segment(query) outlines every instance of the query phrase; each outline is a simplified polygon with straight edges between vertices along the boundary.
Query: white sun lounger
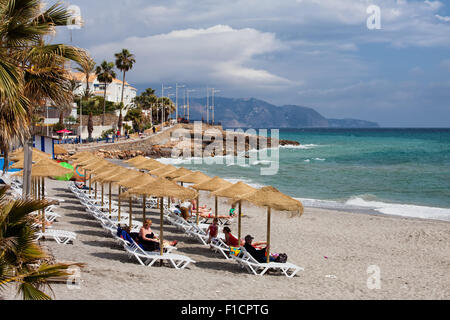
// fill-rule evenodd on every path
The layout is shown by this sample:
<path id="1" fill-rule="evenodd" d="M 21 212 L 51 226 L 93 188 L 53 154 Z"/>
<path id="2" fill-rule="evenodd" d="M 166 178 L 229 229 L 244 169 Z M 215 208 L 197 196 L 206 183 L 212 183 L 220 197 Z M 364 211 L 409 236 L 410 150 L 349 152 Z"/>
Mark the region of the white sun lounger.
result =
<path id="1" fill-rule="evenodd" d="M 211 241 L 210 245 L 213 249 L 215 252 L 219 252 L 228 260 L 232 259 L 229 254 L 230 250 L 229 246 L 220 238 L 213 238 Z"/>
<path id="2" fill-rule="evenodd" d="M 261 263 L 254 259 L 243 247 L 239 247 L 240 253 L 236 256 L 232 254 L 230 255 L 232 259 L 236 260 L 240 266 L 247 269 L 251 274 L 263 276 L 268 270 L 274 270 L 282 273 L 287 277 L 291 278 L 295 276 L 297 272 L 304 269 L 291 263 L 276 263 L 278 262 Z"/>
<path id="3" fill-rule="evenodd" d="M 169 253 L 165 253 L 161 256 L 159 252 L 151 252 L 145 251 L 140 247 L 133 241 L 133 243 L 129 244 L 124 243 L 124 247 L 130 257 L 135 257 L 141 265 L 150 267 L 154 265 L 158 261 L 167 261 L 176 269 L 183 269 L 191 263 L 195 263 L 196 262 L 187 256 Z"/>
<path id="4" fill-rule="evenodd" d="M 54 239 L 57 243 L 62 244 L 67 244 L 70 242 L 74 243 L 73 242 L 76 238 L 76 234 L 73 232 L 61 230 L 48 229 L 43 232 L 41 231 L 37 232 L 37 236 L 36 240 L 40 240 L 41 238 L 45 238 L 45 239 L 49 238 Z"/>

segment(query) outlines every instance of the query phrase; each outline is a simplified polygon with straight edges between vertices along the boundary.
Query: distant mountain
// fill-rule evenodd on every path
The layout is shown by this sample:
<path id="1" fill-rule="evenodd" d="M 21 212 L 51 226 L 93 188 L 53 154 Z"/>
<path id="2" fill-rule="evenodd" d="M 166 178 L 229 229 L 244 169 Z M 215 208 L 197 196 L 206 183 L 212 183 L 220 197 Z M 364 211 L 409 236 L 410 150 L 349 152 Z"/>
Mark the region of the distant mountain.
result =
<path id="1" fill-rule="evenodd" d="M 261 100 L 253 98 L 247 99 L 236 99 L 217 97 L 215 99 L 215 122 L 221 122 L 224 127 L 231 128 L 235 128 L 239 127 L 246 128 L 252 127 L 253 128 L 369 128 L 380 127 L 377 123 L 362 120 L 350 119 L 327 119 L 313 109 L 308 107 L 292 105 L 276 106 Z M 190 119 L 195 120 L 206 119 L 206 98 L 191 99 L 190 104 Z M 179 110 L 179 116 L 184 115 L 181 106 Z"/>

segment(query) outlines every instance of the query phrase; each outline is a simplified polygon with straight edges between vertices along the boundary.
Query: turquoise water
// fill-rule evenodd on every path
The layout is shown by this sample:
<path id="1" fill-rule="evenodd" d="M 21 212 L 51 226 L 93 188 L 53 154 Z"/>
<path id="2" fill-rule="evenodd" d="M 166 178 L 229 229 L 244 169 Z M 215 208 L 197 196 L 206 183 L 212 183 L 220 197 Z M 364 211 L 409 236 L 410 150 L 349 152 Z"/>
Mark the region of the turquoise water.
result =
<path id="1" fill-rule="evenodd" d="M 296 198 L 302 199 L 306 206 L 325 207 L 348 209 L 370 209 L 381 213 L 435 219 L 450 220 L 450 129 L 290 129 L 280 130 L 280 138 L 299 141 L 302 146 L 295 148 L 279 148 L 279 172 L 273 176 L 261 176 L 260 169 L 268 163 L 254 162 L 244 166 L 223 164 L 207 165 L 194 165 L 188 160 L 168 160 L 175 164 L 182 164 L 188 168 L 200 170 L 210 175 L 217 175 L 232 181 L 240 180 L 256 186 L 271 185 Z"/>

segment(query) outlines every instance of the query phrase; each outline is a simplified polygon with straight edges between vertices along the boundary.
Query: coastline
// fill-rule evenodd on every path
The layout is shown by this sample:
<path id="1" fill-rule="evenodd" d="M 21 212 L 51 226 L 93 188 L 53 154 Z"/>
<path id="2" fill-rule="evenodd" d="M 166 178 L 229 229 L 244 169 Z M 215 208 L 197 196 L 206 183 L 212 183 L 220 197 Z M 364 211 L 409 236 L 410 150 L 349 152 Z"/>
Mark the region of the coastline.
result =
<path id="1" fill-rule="evenodd" d="M 142 267 L 134 258 L 130 260 L 124 250 L 84 211 L 82 206 L 67 188 L 67 182 L 48 181 L 49 195 L 66 199 L 57 210 L 62 216 L 53 228 L 77 232 L 77 239 L 73 245 L 62 246 L 50 241 L 41 242 L 54 256 L 58 261 L 72 261 L 83 262 L 88 265 L 81 271 L 80 289 L 70 289 L 64 284 L 52 284 L 56 299 L 98 299 L 102 300 L 115 299 L 197 300 L 202 299 L 267 299 L 272 300 L 289 299 L 450 299 L 450 279 L 448 275 L 450 264 L 450 233 L 447 222 L 382 215 L 346 212 L 306 207 L 302 217 L 290 218 L 286 214 L 274 212 L 272 218 L 272 247 L 275 252 L 287 252 L 289 261 L 304 268 L 295 278 L 289 279 L 283 276 L 267 275 L 263 277 L 255 276 L 242 269 L 233 261 L 229 261 L 181 233 L 171 225 L 165 223 L 164 230 L 168 240 L 179 240 L 178 253 L 191 257 L 197 262 L 185 270 L 176 270 L 165 267 Z M 258 240 L 266 240 L 266 212 L 260 208 L 246 205 L 243 210 L 243 235 L 251 234 Z M 368 275 L 367 268 L 372 265 L 380 266 L 381 274 L 381 289 L 368 290 L 367 283 Z M 147 214 L 154 222 L 154 229 L 159 230 L 158 212 L 152 210 Z M 213 199 L 202 193 L 201 202 L 213 206 Z M 220 200 L 219 210 L 224 211 L 229 207 L 228 201 Z M 141 210 L 137 205 L 134 210 L 134 219 L 141 220 Z M 14 291 L 8 290 L 5 298 L 14 299 Z M 230 229 L 236 234 L 238 226 L 233 222 Z"/>

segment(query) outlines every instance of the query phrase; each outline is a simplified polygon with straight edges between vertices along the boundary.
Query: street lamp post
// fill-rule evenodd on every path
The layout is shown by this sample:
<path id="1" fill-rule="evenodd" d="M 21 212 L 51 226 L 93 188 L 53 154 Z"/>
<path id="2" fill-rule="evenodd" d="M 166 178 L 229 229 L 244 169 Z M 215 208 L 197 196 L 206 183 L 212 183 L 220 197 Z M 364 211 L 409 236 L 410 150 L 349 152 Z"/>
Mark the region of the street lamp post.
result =
<path id="1" fill-rule="evenodd" d="M 191 90 L 187 90 L 187 121 L 190 122 L 190 97 L 189 93 L 191 92 L 195 92 L 197 90 L 193 89 Z"/>
<path id="2" fill-rule="evenodd" d="M 184 85 L 180 85 L 180 87 L 177 83 L 176 85 L 176 121 L 178 124 L 178 88 L 182 88 L 186 87 Z"/>
<path id="3" fill-rule="evenodd" d="M 161 128 L 165 127 L 164 126 L 165 117 L 164 112 L 164 89 L 170 89 L 173 87 L 164 87 L 164 84 L 162 84 L 162 111 L 163 109 L 162 114 L 162 119 Z"/>
<path id="4" fill-rule="evenodd" d="M 216 123 L 215 122 L 215 93 L 222 92 L 219 90 L 215 90 L 215 88 L 212 88 L 212 107 L 211 105 L 212 113 L 212 124 Z"/>

